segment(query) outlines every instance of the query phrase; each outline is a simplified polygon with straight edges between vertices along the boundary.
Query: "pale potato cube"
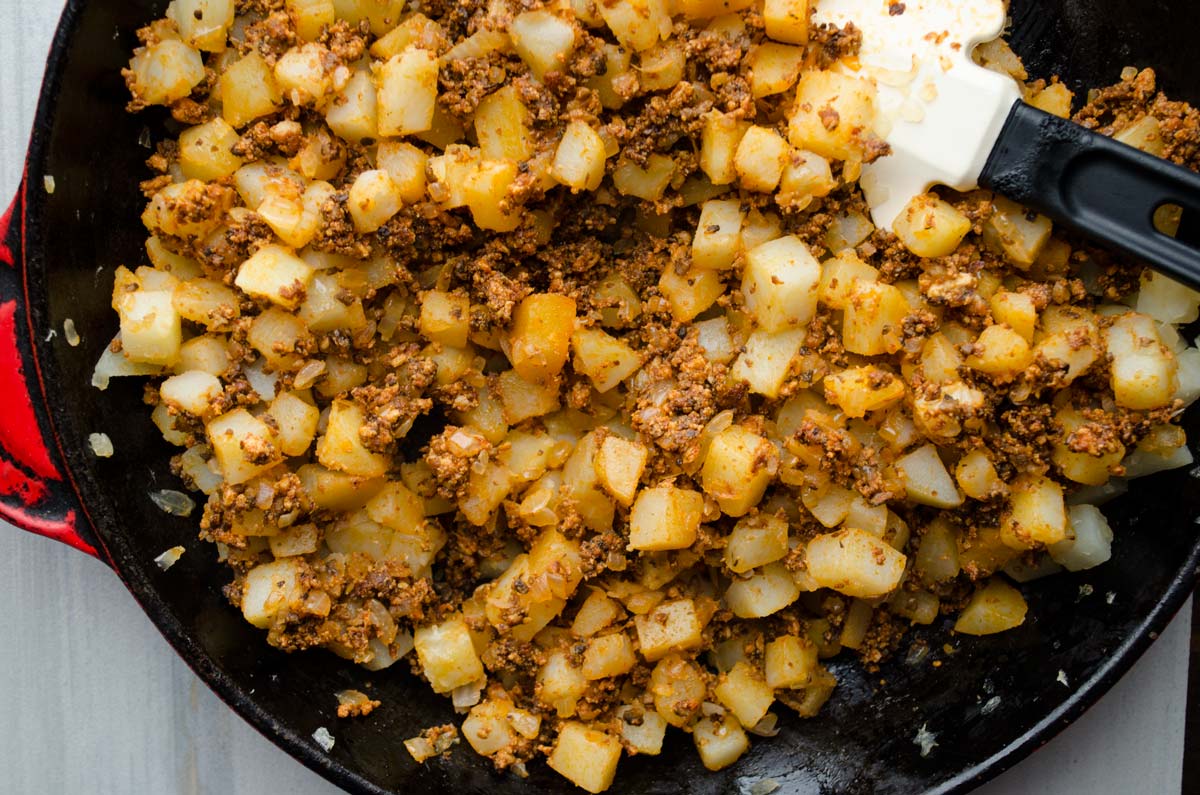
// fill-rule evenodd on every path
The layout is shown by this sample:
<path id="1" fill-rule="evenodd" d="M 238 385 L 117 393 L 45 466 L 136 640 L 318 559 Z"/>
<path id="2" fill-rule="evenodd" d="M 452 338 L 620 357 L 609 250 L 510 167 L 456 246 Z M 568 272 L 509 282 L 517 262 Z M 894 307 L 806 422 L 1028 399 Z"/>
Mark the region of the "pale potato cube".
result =
<path id="1" fill-rule="evenodd" d="M 630 161 L 622 161 L 615 169 L 613 175 L 613 184 L 620 193 L 653 202 L 660 200 L 676 172 L 676 162 L 669 156 L 655 153 L 649 156 L 644 167 L 638 165 Z"/>
<path id="2" fill-rule="evenodd" d="M 400 54 L 391 58 L 379 68 L 376 77 L 377 91 L 378 135 L 395 137 L 427 131 L 431 128 L 438 90 L 438 62 L 435 54 L 427 50 L 411 47 Z"/>
<path id="3" fill-rule="evenodd" d="M 869 356 L 897 353 L 902 345 L 903 320 L 909 314 L 910 308 L 902 292 L 895 285 L 859 281 L 854 287 L 845 305 L 842 337 L 844 346 L 848 352 Z"/>
<path id="4" fill-rule="evenodd" d="M 737 663 L 729 672 L 723 675 L 720 682 L 714 689 L 714 694 L 719 702 L 732 712 L 742 726 L 752 728 L 765 717 L 767 712 L 774 701 L 774 689 L 765 682 L 762 674 L 749 663 L 743 661 Z"/>
<path id="5" fill-rule="evenodd" d="M 1007 325 L 1027 340 L 1032 342 L 1037 323 L 1037 311 L 1033 300 L 1028 294 L 1001 291 L 993 295 L 990 301 L 990 305 L 993 316 L 997 324 Z"/>
<path id="6" fill-rule="evenodd" d="M 789 139 L 793 146 L 836 160 L 862 159 L 864 144 L 871 136 L 876 113 L 874 88 L 869 82 L 830 71 L 810 71 L 799 78 L 794 108 L 789 120 Z"/>
<path id="7" fill-rule="evenodd" d="M 818 665 L 818 649 L 811 640 L 793 635 L 783 635 L 768 643 L 765 648 L 764 661 L 764 671 L 766 683 L 769 687 L 776 689 L 792 689 L 803 688 L 811 682 Z"/>
<path id="8" fill-rule="evenodd" d="M 1005 488 L 1003 482 L 999 477 L 986 451 L 982 449 L 976 449 L 961 457 L 955 469 L 955 477 L 961 489 L 971 499 L 986 500 L 999 493 Z"/>
<path id="9" fill-rule="evenodd" d="M 684 549 L 690 546 L 696 539 L 703 509 L 703 497 L 695 491 L 667 486 L 642 490 L 630 510 L 628 550 L 653 551 Z"/>
<path id="10" fill-rule="evenodd" d="M 597 391 L 603 393 L 610 391 L 634 374 L 641 367 L 641 355 L 622 340 L 613 337 L 599 329 L 579 329 L 572 337 L 573 365 L 576 372 L 589 378 Z"/>
<path id="11" fill-rule="evenodd" d="M 658 662 L 652 671 L 646 691 L 652 695 L 656 711 L 668 724 L 682 728 L 688 725 L 694 715 L 699 711 L 707 690 L 705 677 L 698 665 L 679 654 L 671 654 Z"/>
<path id="12" fill-rule="evenodd" d="M 660 278 L 659 289 L 667 300 L 672 316 L 681 323 L 689 322 L 712 306 L 726 292 L 722 274 L 718 271 L 695 266 L 684 274 L 679 274 L 672 265 L 668 265 Z"/>
<path id="13" fill-rule="evenodd" d="M 548 414 L 560 408 L 558 382 L 537 383 L 524 380 L 515 370 L 502 372 L 498 377 L 497 390 L 504 421 L 511 425 L 518 424 L 524 420 Z"/>
<path id="14" fill-rule="evenodd" d="M 399 190 L 387 172 L 380 169 L 365 171 L 359 174 L 349 191 L 347 207 L 356 230 L 360 233 L 370 233 L 376 231 L 391 219 L 403 207 L 403 199 Z"/>
<path id="15" fill-rule="evenodd" d="M 935 383 L 943 384 L 960 381 L 959 368 L 963 365 L 964 360 L 955 343 L 942 332 L 930 336 L 922 347 L 920 362 L 921 371 L 926 380 Z"/>
<path id="16" fill-rule="evenodd" d="M 796 329 L 773 334 L 763 331 L 756 331 L 749 336 L 743 351 L 731 368 L 731 377 L 748 383 L 751 391 L 773 399 L 778 397 L 784 383 L 787 379 L 792 362 L 799 354 L 807 334 L 806 329 Z"/>
<path id="17" fill-rule="evenodd" d="M 871 366 L 846 369 L 826 376 L 823 383 L 826 400 L 842 409 L 846 416 L 852 418 L 863 418 L 870 412 L 887 409 L 901 401 L 908 392 L 903 381 L 887 371 Z"/>
<path id="18" fill-rule="evenodd" d="M 514 161 L 508 160 L 499 161 L 485 160 L 480 162 L 468 176 L 464 188 L 466 203 L 477 226 L 490 231 L 506 232 L 515 230 L 521 224 L 523 216 L 519 207 L 510 206 L 508 200 L 508 190 L 518 176 L 518 166 Z"/>
<path id="19" fill-rule="evenodd" d="M 713 436 L 702 470 L 701 480 L 704 491 L 716 499 L 723 512 L 734 517 L 743 516 L 759 503 L 778 469 L 779 459 L 778 451 L 770 441 L 739 425 L 734 425 Z"/>
<path id="20" fill-rule="evenodd" d="M 221 100 L 223 117 L 232 127 L 239 128 L 260 117 L 274 113 L 282 108 L 282 97 L 276 82 L 273 70 L 263 57 L 256 52 L 251 52 L 227 68 L 221 76 L 218 85 L 218 94 Z"/>
<path id="21" fill-rule="evenodd" d="M 319 37 L 326 26 L 333 25 L 336 20 L 336 11 L 333 0 L 286 0 L 285 6 L 295 25 L 297 34 L 300 38 L 306 41 L 314 41 Z"/>
<path id="22" fill-rule="evenodd" d="M 637 705 L 620 707 L 615 713 L 619 719 L 622 739 L 627 748 L 638 754 L 649 755 L 657 755 L 661 753 L 663 741 L 668 724 L 658 712 Z"/>
<path id="23" fill-rule="evenodd" d="M 615 776 L 622 749 L 621 743 L 618 738 L 601 731 L 590 729 L 582 723 L 572 721 L 563 725 L 554 748 L 547 760 L 549 766 L 577 786 L 591 793 L 599 793 L 608 789 Z"/>
<path id="24" fill-rule="evenodd" d="M 129 361 L 137 364 L 172 365 L 178 360 L 182 339 L 182 328 L 180 314 L 174 309 L 171 291 L 156 291 L 140 290 L 121 296 L 118 310 L 120 314 L 120 335 L 124 357 Z"/>
<path id="25" fill-rule="evenodd" d="M 200 371 L 186 371 L 166 379 L 160 386 L 160 396 L 167 405 L 197 416 L 208 414 L 214 401 L 223 394 L 223 387 L 220 380 L 214 375 Z"/>
<path id="26" fill-rule="evenodd" d="M 576 304 L 573 299 L 559 294 L 544 293 L 527 296 L 516 308 L 508 338 L 509 349 L 508 356 L 516 372 L 526 381 L 544 383 L 555 378 L 562 370 L 569 356 L 572 336 L 575 330 Z"/>
<path id="27" fill-rule="evenodd" d="M 218 117 L 209 122 L 186 129 L 179 137 L 179 165 L 185 178 L 209 181 L 231 176 L 244 163 L 240 157 L 232 153 L 231 148 L 241 139 L 235 130 L 222 118 Z"/>
<path id="28" fill-rule="evenodd" d="M 428 158 L 421 150 L 411 144 L 400 141 L 384 141 L 379 146 L 379 150 L 375 156 L 375 164 L 392 178 L 392 184 L 400 195 L 400 199 L 406 204 L 413 204 L 425 198 L 425 168 Z"/>
<path id="29" fill-rule="evenodd" d="M 1110 479 L 1113 468 L 1120 464 L 1126 453 L 1125 446 L 1118 441 L 1113 440 L 1110 447 L 1094 455 L 1085 451 L 1074 452 L 1069 445 L 1072 435 L 1088 424 L 1087 420 L 1079 412 L 1068 406 L 1057 412 L 1056 419 L 1062 429 L 1062 437 L 1056 442 L 1052 455 L 1052 459 L 1064 476 L 1069 480 L 1087 485 L 1098 486 L 1105 484 Z"/>
<path id="30" fill-rule="evenodd" d="M 791 151 L 786 141 L 772 129 L 753 125 L 742 136 L 734 156 L 734 168 L 742 188 L 753 192 L 770 193 L 776 189 Z"/>
<path id="31" fill-rule="evenodd" d="M 1163 343 L 1155 322 L 1149 317 L 1133 313 L 1127 313 L 1115 319 L 1104 335 L 1105 348 L 1112 359 L 1110 382 L 1118 405 L 1137 410 L 1149 410 L 1168 405 L 1178 388 L 1178 365 L 1176 357 Z"/>
<path id="32" fill-rule="evenodd" d="M 894 232 L 908 250 L 919 257 L 934 258 L 947 256 L 956 249 L 971 229 L 972 224 L 968 218 L 948 203 L 931 194 L 924 194 L 914 197 L 894 221 Z"/>
<path id="33" fill-rule="evenodd" d="M 908 498 L 916 503 L 941 508 L 953 508 L 962 505 L 964 498 L 958 491 L 955 481 L 946 468 L 933 444 L 927 444 L 896 461 L 896 469 L 904 484 Z"/>
<path id="34" fill-rule="evenodd" d="M 836 527 L 845 521 L 854 502 L 856 493 L 832 483 L 830 483 L 821 488 L 806 488 L 802 490 L 801 499 L 804 506 L 813 517 L 824 526 L 830 528 Z"/>
<path id="35" fill-rule="evenodd" d="M 326 109 L 325 116 L 328 126 L 340 137 L 352 143 L 358 143 L 367 138 L 377 138 L 379 134 L 379 113 L 375 81 L 367 69 L 360 69 L 355 71 L 344 87 L 333 98 Z"/>
<path id="36" fill-rule="evenodd" d="M 191 94 L 192 90 L 205 79 L 205 70 L 202 58 L 199 52 L 178 39 L 165 39 L 137 51 L 130 62 L 129 69 L 132 74 L 131 89 L 133 95 L 148 105 L 168 105 Z"/>
<path id="37" fill-rule="evenodd" d="M 751 125 L 732 115 L 713 110 L 706 116 L 701 135 L 700 168 L 714 185 L 728 185 L 735 181 L 737 174 L 734 164 L 734 158 L 742 137 Z"/>
<path id="38" fill-rule="evenodd" d="M 178 373 L 196 369 L 219 377 L 228 369 L 230 362 L 228 342 L 224 337 L 203 335 L 190 340 L 181 346 L 177 369 Z"/>
<path id="39" fill-rule="evenodd" d="M 302 398 L 295 392 L 281 392 L 272 402 L 268 412 L 276 426 L 276 441 L 281 451 L 285 456 L 292 457 L 303 455 L 309 448 L 316 435 L 320 412 L 318 408 Z"/>
<path id="40" fill-rule="evenodd" d="M 280 246 L 268 245 L 261 248 L 240 266 L 234 283 L 241 290 L 252 297 L 266 299 L 286 309 L 294 309 L 298 307 L 312 281 L 314 271 L 306 262 Z"/>
<path id="41" fill-rule="evenodd" d="M 588 89 L 596 93 L 603 108 L 618 109 L 629 99 L 628 88 L 631 76 L 632 53 L 619 45 L 605 42 L 599 46 L 604 58 L 605 68 L 603 72 L 588 79 L 585 83 Z M 618 86 L 622 87 L 621 91 L 616 90 Z"/>
<path id="42" fill-rule="evenodd" d="M 592 432 L 583 437 L 576 445 L 563 469 L 563 490 L 565 495 L 574 501 L 576 510 L 586 526 L 599 533 L 611 529 L 616 511 L 611 499 L 602 487 L 595 463 L 602 437 L 599 432 Z"/>
<path id="43" fill-rule="evenodd" d="M 259 565 L 246 573 L 241 600 L 242 613 L 248 622 L 261 629 L 269 628 L 278 613 L 303 597 L 304 589 L 299 580 L 299 562 L 295 560 L 278 560 Z"/>
<path id="44" fill-rule="evenodd" d="M 1092 505 L 1074 505 L 1068 509 L 1068 517 L 1074 537 L 1050 546 L 1049 555 L 1054 561 L 1070 571 L 1080 571 L 1093 568 L 1106 562 L 1111 558 L 1114 534 L 1107 520 L 1098 508 Z"/>
<path id="45" fill-rule="evenodd" d="M 697 268 L 720 270 L 731 268 L 741 247 L 741 233 L 745 217 L 739 200 L 711 200 L 702 204 L 700 218 L 692 244 L 692 263 Z"/>
<path id="46" fill-rule="evenodd" d="M 979 636 L 999 633 L 1023 625 L 1028 610 L 1027 604 L 1019 591 L 999 578 L 993 578 L 974 593 L 967 605 L 960 613 L 954 626 L 955 631 L 962 634 Z"/>
<path id="47" fill-rule="evenodd" d="M 539 670 L 537 676 L 537 698 L 554 709 L 560 718 L 570 717 L 576 713 L 578 700 L 585 694 L 589 685 L 581 669 L 572 664 L 569 656 L 563 651 L 554 651 L 548 655 L 545 663 Z"/>
<path id="48" fill-rule="evenodd" d="M 233 191 L 195 180 L 168 185 L 157 192 L 149 203 L 141 218 L 147 229 L 157 234 L 194 239 L 203 237 L 218 227 L 225 218 L 226 212 L 231 208 L 235 195 Z"/>
<path id="49" fill-rule="evenodd" d="M 514 741 L 513 731 L 507 719 L 507 715 L 513 708 L 511 701 L 488 698 L 472 707 L 462 725 L 462 734 L 472 748 L 482 756 L 491 756 L 508 748 Z"/>
<path id="50" fill-rule="evenodd" d="M 882 540 L 864 531 L 852 528 L 846 528 L 836 532 L 815 537 L 806 547 L 807 572 L 819 586 L 830 588 L 846 595 L 864 599 L 874 599 L 888 594 L 899 585 L 905 572 L 906 556 Z"/>
<path id="51" fill-rule="evenodd" d="M 620 504 L 627 506 L 632 505 L 649 454 L 646 446 L 636 441 L 630 441 L 614 435 L 607 435 L 601 444 L 595 462 L 596 473 L 600 483 Z"/>
<path id="52" fill-rule="evenodd" d="M 699 647 L 702 642 L 702 626 L 693 600 L 685 598 L 661 603 L 645 614 L 635 616 L 634 620 L 641 654 L 648 661 L 657 661 L 673 651 L 682 651 Z M 671 716 L 664 715 L 669 721 Z"/>
<path id="53" fill-rule="evenodd" d="M 686 51 L 677 41 L 667 41 L 641 53 L 639 58 L 640 86 L 645 91 L 659 91 L 673 89 L 683 78 L 686 67 Z"/>
<path id="54" fill-rule="evenodd" d="M 460 144 L 454 144 L 446 147 L 443 155 L 431 157 L 428 161 L 428 171 L 433 180 L 427 187 L 431 198 L 441 205 L 445 209 L 467 206 L 467 182 L 481 161 L 479 150 Z"/>
<path id="55" fill-rule="evenodd" d="M 534 11 L 527 11 L 516 16 L 508 27 L 514 50 L 538 80 L 543 80 L 548 73 L 562 71 L 575 46 L 575 33 L 573 25 L 567 20 L 546 9 Z"/>
<path id="56" fill-rule="evenodd" d="M 462 348 L 467 345 L 470 328 L 470 312 L 469 297 L 464 294 L 447 292 L 439 290 L 429 290 L 421 294 L 421 308 L 418 320 L 418 329 L 422 335 L 431 341 L 440 343 L 449 347 Z"/>
<path id="57" fill-rule="evenodd" d="M 533 140 L 530 129 L 529 111 L 521 100 L 515 87 L 507 84 L 484 98 L 479 104 L 474 115 L 474 127 L 483 159 L 523 161 L 531 158 Z"/>
<path id="58" fill-rule="evenodd" d="M 469 629 L 461 617 L 455 617 L 438 624 L 431 624 L 417 628 L 412 636 L 422 671 L 436 693 L 448 693 L 459 687 L 477 682 L 485 677 L 485 672 L 473 645 Z"/>
<path id="59" fill-rule="evenodd" d="M 966 365 L 999 380 L 1010 380 L 1026 370 L 1033 362 L 1033 352 L 1026 338 L 1006 325 L 993 325 L 985 329 L 974 343 L 974 352 L 966 360 Z"/>
<path id="60" fill-rule="evenodd" d="M 279 453 L 274 444 L 274 435 L 270 427 L 244 409 L 239 408 L 222 415 L 208 423 L 206 429 L 209 442 L 226 484 L 237 485 L 248 481 L 275 465 L 279 460 Z"/>
<path id="61" fill-rule="evenodd" d="M 670 14 L 665 0 L 597 0 L 597 11 L 622 46 L 631 51 L 640 52 L 649 49 L 670 35 L 672 26 Z"/>
<path id="62" fill-rule="evenodd" d="M 725 592 L 725 600 L 731 612 L 740 618 L 761 618 L 775 613 L 794 603 L 799 598 L 800 589 L 794 577 L 782 562 L 776 562 L 767 565 L 748 578 L 734 580 Z"/>
<path id="63" fill-rule="evenodd" d="M 834 257 L 823 264 L 819 293 L 820 303 L 834 309 L 844 309 L 849 305 L 851 297 L 860 283 L 872 283 L 878 281 L 879 274 L 878 270 L 862 261 L 852 249 L 845 249 Z"/>
<path id="64" fill-rule="evenodd" d="M 301 359 L 295 352 L 298 345 L 310 338 L 307 328 L 300 318 L 278 307 L 272 307 L 255 317 L 247 334 L 247 341 L 255 350 L 259 352 L 270 366 L 276 369 L 285 370 L 299 366 Z"/>
<path id="65" fill-rule="evenodd" d="M 623 675 L 631 670 L 637 663 L 637 657 L 630 639 L 624 632 L 595 637 L 590 640 L 584 653 L 581 667 L 584 677 L 589 681 Z"/>
<path id="66" fill-rule="evenodd" d="M 780 183 L 780 190 L 776 198 L 780 206 L 790 206 L 800 210 L 806 209 L 813 199 L 827 196 L 839 185 L 833 177 L 829 160 L 815 153 L 797 149 L 793 149 L 785 159 L 785 164 Z"/>
<path id="67" fill-rule="evenodd" d="M 916 570 L 924 581 L 930 583 L 942 582 L 954 578 L 960 572 L 960 562 L 957 535 L 952 525 L 943 518 L 937 518 L 929 525 L 920 539 L 916 555 Z"/>
<path id="68" fill-rule="evenodd" d="M 759 98 L 785 92 L 795 83 L 801 71 L 805 56 L 805 48 L 770 42 L 764 42 L 756 47 L 749 56 L 751 90 L 754 97 Z"/>
<path id="69" fill-rule="evenodd" d="M 235 0 L 174 0 L 167 8 L 166 17 L 175 22 L 181 38 L 189 45 L 203 51 L 214 52 L 223 52 L 226 48 L 226 36 L 235 19 Z"/>
<path id="70" fill-rule="evenodd" d="M 338 400 L 332 404 L 324 433 L 317 444 L 317 459 L 325 467 L 352 475 L 371 478 L 384 475 L 390 465 L 387 457 L 369 450 L 363 445 L 359 432 L 365 421 L 364 414 L 360 406 L 350 401 Z"/>
<path id="71" fill-rule="evenodd" d="M 1050 239 L 1053 224 L 1047 217 L 1031 213 L 1025 208 L 1001 196 L 996 196 L 993 201 L 995 212 L 984 226 L 984 240 L 994 249 L 1005 255 L 1011 263 L 1020 268 L 1028 268 L 1036 261 Z"/>
<path id="72" fill-rule="evenodd" d="M 366 502 L 364 508 L 372 521 L 402 533 L 412 533 L 421 529 L 425 524 L 424 500 L 406 487 L 403 483 L 393 481 L 388 483 Z"/>
<path id="73" fill-rule="evenodd" d="M 326 60 L 331 57 L 329 51 L 321 44 L 309 43 L 291 49 L 282 55 L 274 65 L 274 74 L 277 85 L 283 96 L 294 105 L 299 106 L 310 105 L 319 106 L 324 104 L 324 97 L 332 88 L 331 74 L 325 68 Z"/>
<path id="74" fill-rule="evenodd" d="M 573 192 L 597 190 L 604 176 L 606 155 L 605 144 L 596 131 L 586 123 L 581 121 L 572 121 L 568 124 L 556 150 L 550 173 L 557 182 L 571 188 Z"/>
<path id="75" fill-rule="evenodd" d="M 724 556 L 726 566 L 735 573 L 742 574 L 756 568 L 782 559 L 789 552 L 788 539 L 788 522 L 783 518 L 760 513 L 752 517 L 741 518 L 734 527 L 727 541 Z"/>
<path id="76" fill-rule="evenodd" d="M 384 61 L 402 53 L 411 46 L 435 52 L 443 50 L 448 44 L 445 32 L 441 25 L 418 12 L 410 15 L 401 23 L 374 42 L 370 48 L 371 55 Z"/>
<path id="77" fill-rule="evenodd" d="M 728 321 L 722 316 L 709 320 L 693 323 L 699 333 L 697 341 L 705 356 L 709 361 L 726 364 L 732 361 L 737 352 L 737 346 L 731 334 Z"/>
<path id="78" fill-rule="evenodd" d="M 611 598 L 602 589 L 594 589 L 580 607 L 571 625 L 571 632 L 580 637 L 591 637 L 612 624 L 622 617 L 623 611 L 619 604 Z"/>
<path id="79" fill-rule="evenodd" d="M 763 19 L 766 35 L 773 40 L 799 45 L 808 44 L 809 33 L 810 0 L 765 0 L 763 11 Z"/>
<path id="80" fill-rule="evenodd" d="M 742 285 L 742 291 L 747 311 L 754 317 L 759 328 L 769 334 L 808 326 L 816 313 L 822 269 L 805 244 L 795 236 L 787 236 L 762 244 L 747 253 Z"/>
<path id="81" fill-rule="evenodd" d="M 731 717 L 717 718 L 705 718 L 698 720 L 693 729 L 693 738 L 702 762 L 706 768 L 712 771 L 718 771 L 736 762 L 749 747 L 749 741 L 745 732 L 738 722 Z"/>
<path id="82" fill-rule="evenodd" d="M 1010 484 L 1012 490 L 1010 511 L 1004 515 L 1001 525 L 1001 540 L 1009 547 L 1020 550 L 1059 543 L 1069 537 L 1069 531 L 1063 490 L 1060 485 L 1046 477 L 1035 475 L 1021 475 Z"/>

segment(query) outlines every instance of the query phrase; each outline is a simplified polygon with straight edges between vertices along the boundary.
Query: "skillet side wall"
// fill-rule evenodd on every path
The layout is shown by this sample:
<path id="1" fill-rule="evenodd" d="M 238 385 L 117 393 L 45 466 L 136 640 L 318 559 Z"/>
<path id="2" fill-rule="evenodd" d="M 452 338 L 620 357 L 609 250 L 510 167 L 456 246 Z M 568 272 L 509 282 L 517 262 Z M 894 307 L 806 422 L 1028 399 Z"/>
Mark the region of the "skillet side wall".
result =
<path id="1" fill-rule="evenodd" d="M 195 520 L 165 516 L 146 497 L 150 489 L 179 488 L 167 465 L 171 453 L 140 406 L 141 384 L 118 379 L 104 394 L 89 386 L 92 365 L 117 329 L 109 302 L 114 267 L 144 263 L 139 181 L 147 175 L 140 138 L 163 139 L 171 130 L 163 113 L 128 116 L 119 71 L 127 61 L 136 28 L 163 12 L 166 2 L 71 2 L 36 125 L 29 184 L 40 187 L 44 174 L 56 177 L 53 197 L 31 189 L 28 235 L 31 310 L 52 409 L 65 453 L 118 572 L 168 638 L 224 699 L 298 758 L 348 788 L 365 792 L 509 793 L 562 790 L 561 780 L 537 764 L 529 781 L 491 775 L 485 762 L 463 748 L 420 769 L 403 751 L 399 740 L 454 718 L 448 704 L 398 669 L 374 677 L 323 652 L 287 656 L 273 650 L 227 606 L 219 587 L 228 580 L 210 547 L 195 540 Z M 956 789 L 1006 766 L 1050 736 L 1059 721 L 1089 704 L 1100 691 L 1077 695 L 1074 689 L 1093 679 L 1107 683 L 1136 659 L 1147 633 L 1164 625 L 1194 583 L 1194 519 L 1200 512 L 1196 483 L 1184 470 L 1140 483 L 1108 512 L 1118 532 L 1115 562 L 1095 571 L 1028 586 L 1032 619 L 1017 632 L 975 642 L 951 641 L 961 650 L 938 669 L 895 662 L 872 679 L 845 662 L 836 667 L 843 684 L 820 720 L 804 722 L 785 714 L 779 738 L 757 742 L 741 764 L 717 775 L 702 770 L 686 737 L 674 733 L 662 758 L 623 760 L 614 793 L 720 793 L 736 791 L 756 778 L 773 777 L 787 793 L 899 793 Z M 1157 66 L 1168 89 L 1181 99 L 1200 100 L 1200 69 L 1187 38 L 1200 28 L 1200 8 L 1189 3 L 1031 0 L 1014 3 L 1014 40 L 1036 76 L 1060 72 L 1074 88 L 1112 83 L 1126 64 Z M 336 721 L 334 692 L 347 687 L 365 688 L 384 705 L 367 720 Z M 87 451 L 86 436 L 104 430 L 115 442 L 115 458 L 98 464 Z M 84 338 L 79 348 L 41 340 L 70 316 Z M 911 736 L 923 722 L 939 734 L 936 752 L 919 758 Z M 158 572 L 151 559 L 177 543 L 189 551 L 169 573 Z M 318 726 L 329 726 L 338 743 L 328 757 L 308 738 Z M 921 633 L 936 650 L 945 642 L 944 625 Z M 1200 440 L 1200 423 L 1193 412 L 1186 421 L 1190 436 Z M 980 714 L 991 693 L 1003 696 L 995 712 Z M 1072 690 L 1057 683 L 1057 671 L 1066 671 Z M 1096 596 L 1077 599 L 1085 582 Z M 1014 744 L 1019 752 L 998 758 Z"/>

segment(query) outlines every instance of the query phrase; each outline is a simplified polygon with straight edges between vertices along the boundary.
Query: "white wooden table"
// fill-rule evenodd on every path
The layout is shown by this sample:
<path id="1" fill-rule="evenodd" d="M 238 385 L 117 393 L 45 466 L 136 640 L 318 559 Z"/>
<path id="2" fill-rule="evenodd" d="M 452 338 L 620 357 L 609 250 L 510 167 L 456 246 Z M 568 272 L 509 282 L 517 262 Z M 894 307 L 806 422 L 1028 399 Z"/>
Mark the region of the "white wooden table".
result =
<path id="1" fill-rule="evenodd" d="M 101 564 L 51 542 L 28 536 L 0 523 L 0 589 L 8 599 L 0 621 L 0 792 L 22 795 L 104 795 L 189 793 L 318 795 L 338 791 L 274 747 L 229 710 L 178 659 L 111 572 Z M 979 791 L 979 795 L 1172 793 L 1180 791 L 1188 645 L 1187 608 L 1130 674 L 1088 714 L 1033 757 Z M 12 197 L 20 175 L 45 57 L 61 5 L 53 0 L 0 0 L 0 165 L 0 203 Z"/>

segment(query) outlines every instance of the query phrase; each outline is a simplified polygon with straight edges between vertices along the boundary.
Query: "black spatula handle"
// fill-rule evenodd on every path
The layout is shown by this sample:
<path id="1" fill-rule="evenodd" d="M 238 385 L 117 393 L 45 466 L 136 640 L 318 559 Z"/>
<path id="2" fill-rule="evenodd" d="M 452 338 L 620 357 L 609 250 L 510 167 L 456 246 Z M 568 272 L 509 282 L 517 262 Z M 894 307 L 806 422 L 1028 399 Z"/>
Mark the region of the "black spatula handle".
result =
<path id="1" fill-rule="evenodd" d="M 1192 287 L 1200 289 L 1200 247 L 1157 231 L 1153 216 L 1161 206 L 1171 204 L 1183 208 L 1184 214 L 1200 215 L 1200 175 L 1020 102 L 1013 108 L 980 178 L 980 184 L 1091 238 L 1139 258 L 1152 267 Z"/>

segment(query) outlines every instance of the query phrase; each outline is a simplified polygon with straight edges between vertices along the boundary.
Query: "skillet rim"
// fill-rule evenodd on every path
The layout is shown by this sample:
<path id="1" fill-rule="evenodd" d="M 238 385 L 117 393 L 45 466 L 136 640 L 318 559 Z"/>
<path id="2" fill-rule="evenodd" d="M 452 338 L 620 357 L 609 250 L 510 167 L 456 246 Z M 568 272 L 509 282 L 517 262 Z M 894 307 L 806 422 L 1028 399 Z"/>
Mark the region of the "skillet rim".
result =
<path id="1" fill-rule="evenodd" d="M 77 33 L 87 3 L 104 0 L 66 0 L 49 52 L 27 156 L 25 180 L 19 190 L 25 194 L 21 223 L 23 258 L 22 278 L 40 401 L 46 406 L 51 426 L 49 430 L 64 461 L 66 475 L 101 546 L 106 561 L 173 649 L 220 699 L 276 746 L 335 785 L 363 795 L 395 795 L 317 748 L 312 740 L 287 727 L 214 663 L 205 650 L 171 612 L 153 584 L 131 562 L 133 551 L 105 499 L 87 500 L 88 496 L 105 494 L 92 475 L 73 416 L 62 402 L 49 399 L 62 378 L 42 332 L 48 301 L 45 264 L 42 251 L 45 239 L 42 221 L 46 198 L 42 191 L 25 191 L 26 184 L 41 185 L 69 47 Z M 1016 765 L 1078 718 L 1126 674 L 1177 613 L 1200 581 L 1200 540 L 1199 536 L 1154 608 L 1073 694 L 998 752 L 925 791 L 925 795 L 962 795 Z"/>

